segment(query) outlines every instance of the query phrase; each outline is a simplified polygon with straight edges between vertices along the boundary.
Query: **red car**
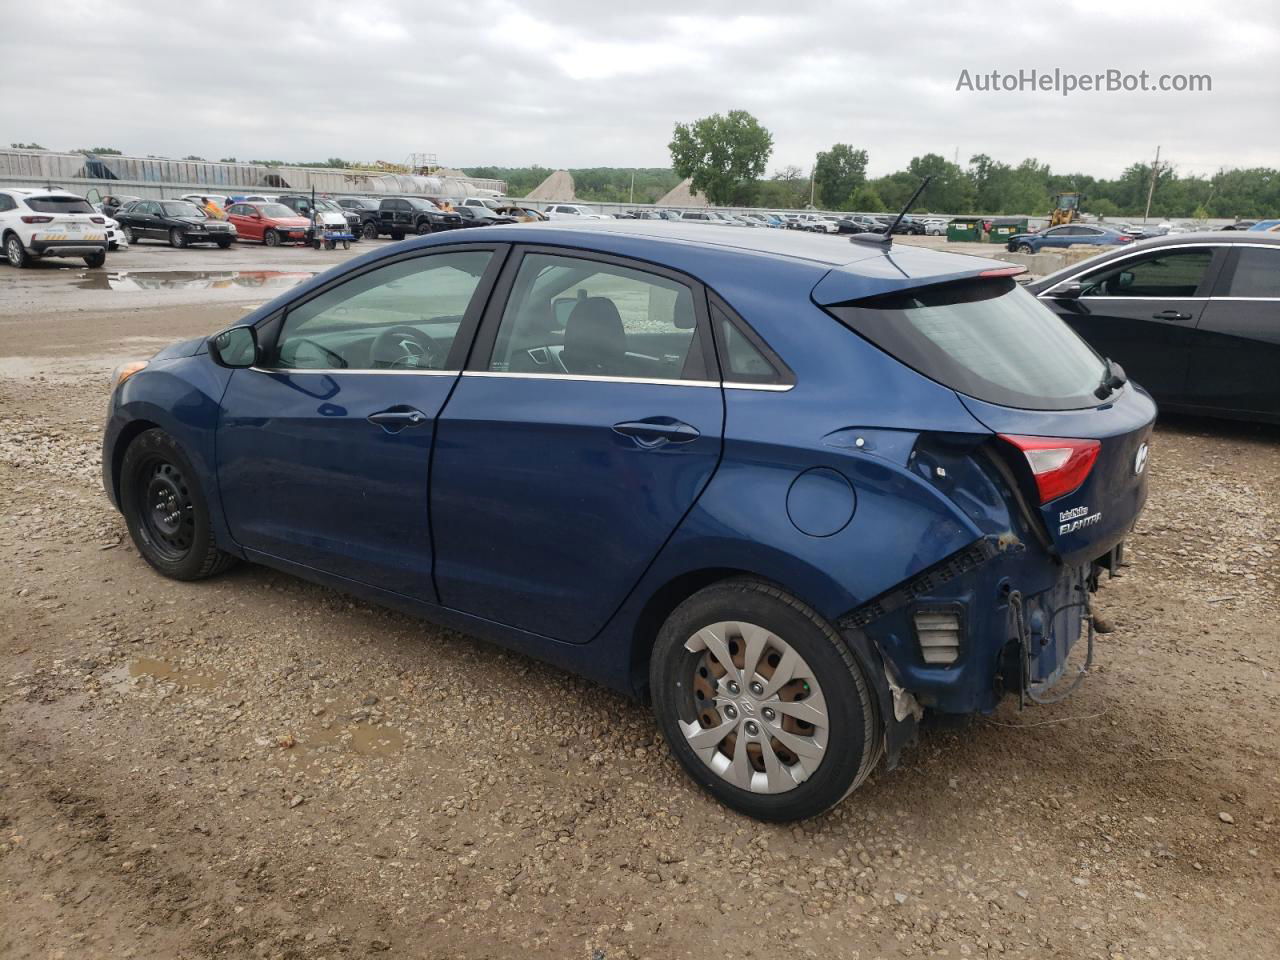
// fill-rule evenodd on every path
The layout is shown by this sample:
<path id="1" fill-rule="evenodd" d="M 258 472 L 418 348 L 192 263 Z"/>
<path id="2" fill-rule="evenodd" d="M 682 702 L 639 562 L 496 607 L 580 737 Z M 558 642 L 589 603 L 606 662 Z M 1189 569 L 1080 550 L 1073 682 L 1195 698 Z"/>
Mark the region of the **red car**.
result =
<path id="1" fill-rule="evenodd" d="M 240 240 L 261 241 L 270 247 L 285 243 L 305 243 L 311 224 L 309 219 L 298 215 L 283 204 L 270 202 L 239 202 L 231 204 L 226 213 L 228 221 L 235 226 Z"/>

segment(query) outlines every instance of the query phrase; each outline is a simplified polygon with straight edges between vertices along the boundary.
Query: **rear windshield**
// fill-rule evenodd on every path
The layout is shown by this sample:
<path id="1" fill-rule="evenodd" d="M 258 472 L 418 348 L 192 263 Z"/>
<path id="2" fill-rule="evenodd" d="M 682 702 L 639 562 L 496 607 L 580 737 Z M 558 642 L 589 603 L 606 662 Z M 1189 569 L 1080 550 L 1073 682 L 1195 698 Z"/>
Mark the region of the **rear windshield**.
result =
<path id="1" fill-rule="evenodd" d="M 86 199 L 75 197 L 51 196 L 43 197 L 30 197 L 26 199 L 26 205 L 32 210 L 40 213 L 59 214 L 91 214 L 96 212 Z"/>
<path id="2" fill-rule="evenodd" d="M 1094 392 L 1104 378 L 1105 362 L 1057 316 L 1009 278 L 987 278 L 918 288 L 826 308 L 845 325 L 920 373 L 963 394 L 1005 406 L 1047 410 L 1091 407 L 1099 402 Z"/>

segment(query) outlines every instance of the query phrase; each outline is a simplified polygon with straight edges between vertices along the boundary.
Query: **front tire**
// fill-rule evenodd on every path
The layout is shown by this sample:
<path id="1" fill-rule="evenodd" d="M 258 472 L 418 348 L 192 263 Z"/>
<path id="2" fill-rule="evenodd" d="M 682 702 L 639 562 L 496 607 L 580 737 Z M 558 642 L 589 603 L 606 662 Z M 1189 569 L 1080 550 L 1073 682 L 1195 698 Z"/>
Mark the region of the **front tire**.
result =
<path id="1" fill-rule="evenodd" d="M 170 230 L 169 238 L 169 242 L 172 248 L 181 249 L 187 247 L 187 240 L 184 233 L 179 228 L 174 228 Z"/>
<path id="2" fill-rule="evenodd" d="M 278 233 L 274 230 L 268 229 L 264 235 L 264 245 L 271 247 L 277 247 L 280 243 L 280 238 Z"/>
<path id="3" fill-rule="evenodd" d="M 131 226 L 125 225 L 123 228 L 123 234 L 129 246 L 132 246 L 138 242 L 138 238 L 135 232 Z"/>
<path id="4" fill-rule="evenodd" d="M 379 235 L 378 229 L 376 225 L 370 222 L 366 222 L 363 228 L 363 234 L 366 239 L 371 240 L 376 240 Z"/>
<path id="5" fill-rule="evenodd" d="M 143 558 L 160 573 L 171 578 L 185 581 L 198 580 L 220 573 L 235 562 L 235 558 L 215 545 L 208 506 L 196 470 L 175 440 L 161 429 L 149 429 L 135 438 L 126 450 L 121 469 L 120 502 L 132 540 Z"/>
<path id="6" fill-rule="evenodd" d="M 229 238 L 221 238 L 216 241 L 218 247 L 224 250 L 230 248 L 233 241 Z"/>
<path id="7" fill-rule="evenodd" d="M 418 222 L 416 229 L 417 235 L 426 235 L 431 233 L 432 229 L 430 223 L 425 220 Z"/>
<path id="8" fill-rule="evenodd" d="M 405 237 L 405 233 L 397 231 L 392 231 L 390 235 L 392 240 L 396 242 L 402 241 Z"/>
<path id="9" fill-rule="evenodd" d="M 786 821 L 813 816 L 833 806 L 865 780 L 880 757 L 881 733 L 873 691 L 847 644 L 813 609 L 776 587 L 753 579 L 734 579 L 705 588 L 678 605 L 661 628 L 650 659 L 650 687 L 656 720 L 675 757 L 698 784 L 732 809 L 761 820 Z"/>
<path id="10" fill-rule="evenodd" d="M 1019 243 L 1016 248 L 1016 252 L 1027 254 L 1032 254 L 1035 252 L 1032 246 L 1026 243 Z"/>
<path id="11" fill-rule="evenodd" d="M 20 238 L 15 234 L 10 234 L 5 243 L 5 253 L 8 263 L 15 268 L 24 268 L 30 266 L 32 262 L 32 257 L 26 250 Z"/>

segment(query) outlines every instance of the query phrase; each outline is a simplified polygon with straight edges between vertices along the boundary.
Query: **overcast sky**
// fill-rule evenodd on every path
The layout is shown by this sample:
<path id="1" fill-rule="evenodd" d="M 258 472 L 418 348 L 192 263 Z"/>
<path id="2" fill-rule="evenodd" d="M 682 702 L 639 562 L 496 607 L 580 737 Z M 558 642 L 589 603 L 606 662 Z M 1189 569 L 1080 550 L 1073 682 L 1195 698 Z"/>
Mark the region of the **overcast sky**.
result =
<path id="1" fill-rule="evenodd" d="M 7 0 L 1 42 L 0 142 L 36 141 L 54 150 L 107 145 L 138 155 L 403 161 L 412 152 L 433 152 L 447 165 L 667 166 L 672 123 L 737 108 L 749 110 L 775 135 L 770 171 L 790 163 L 808 169 L 816 151 L 844 141 L 869 150 L 872 175 L 887 173 L 930 150 L 965 162 L 978 151 L 1012 163 L 1032 155 L 1058 170 L 1113 175 L 1161 146 L 1180 171 L 1210 173 L 1222 166 L 1280 165 L 1280 4 L 1267 0 L 1238 0 L 1217 4 L 1171 0 L 824 2 L 814 0 L 709 2 L 574 0 L 433 2 L 294 0 L 225 0 L 221 3 L 63 0 L 51 5 Z M 1095 71 L 1211 74 L 1212 93 L 958 93 L 961 69 Z"/>

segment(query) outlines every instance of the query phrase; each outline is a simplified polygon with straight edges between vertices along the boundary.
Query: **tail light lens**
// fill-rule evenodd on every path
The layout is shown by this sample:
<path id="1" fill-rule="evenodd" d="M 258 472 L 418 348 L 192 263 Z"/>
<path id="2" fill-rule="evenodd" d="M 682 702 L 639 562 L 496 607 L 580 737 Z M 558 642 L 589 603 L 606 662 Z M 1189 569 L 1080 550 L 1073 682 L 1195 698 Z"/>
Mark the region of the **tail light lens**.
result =
<path id="1" fill-rule="evenodd" d="M 1042 505 L 1070 493 L 1079 488 L 1088 476 L 1099 454 L 1101 445 L 1098 440 L 1057 438 L 1000 434 L 1000 438 L 1018 449 L 1025 457 L 1035 478 Z"/>
<path id="2" fill-rule="evenodd" d="M 102 217 L 94 216 L 90 218 L 93 223 L 100 224 L 104 224 L 106 220 Z"/>
<path id="3" fill-rule="evenodd" d="M 22 222 L 29 224 L 46 223 L 52 222 L 53 218 L 52 216 L 24 215 L 21 218 Z"/>

